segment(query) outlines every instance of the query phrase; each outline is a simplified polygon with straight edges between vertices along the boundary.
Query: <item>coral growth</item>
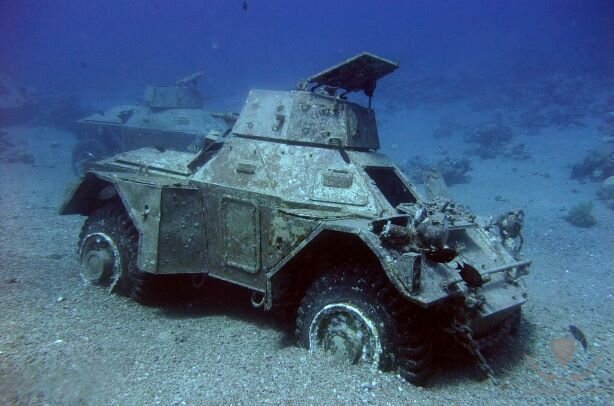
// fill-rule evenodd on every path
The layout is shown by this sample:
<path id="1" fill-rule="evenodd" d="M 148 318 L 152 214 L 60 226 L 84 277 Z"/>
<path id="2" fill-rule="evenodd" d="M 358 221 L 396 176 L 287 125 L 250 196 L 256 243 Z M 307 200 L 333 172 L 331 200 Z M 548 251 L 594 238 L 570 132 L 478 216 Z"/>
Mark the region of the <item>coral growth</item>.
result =
<path id="1" fill-rule="evenodd" d="M 414 156 L 401 163 L 400 167 L 405 174 L 416 183 L 422 183 L 424 173 L 428 171 L 434 170 L 440 173 L 448 185 L 467 183 L 469 180 L 468 173 L 471 169 L 471 162 L 467 159 L 454 159 L 446 157 L 435 162 L 429 162 L 418 156 Z"/>
<path id="2" fill-rule="evenodd" d="M 512 131 L 509 127 L 499 123 L 484 123 L 477 126 L 468 131 L 465 136 L 465 141 L 484 145 L 486 144 L 500 146 L 508 144 L 512 138 Z"/>
<path id="3" fill-rule="evenodd" d="M 510 144 L 513 136 L 511 128 L 505 125 L 496 123 L 484 123 L 466 131 L 464 140 L 474 146 L 469 152 L 478 156 L 483 159 L 492 159 L 503 153 L 506 146 Z"/>
<path id="4" fill-rule="evenodd" d="M 614 142 L 614 106 L 613 106 L 612 111 L 605 113 L 600 124 L 598 128 L 604 138 L 604 141 L 610 143 Z M 611 102 L 614 105 L 614 97 Z"/>
<path id="5" fill-rule="evenodd" d="M 550 126 L 549 120 L 545 113 L 538 107 L 534 107 L 530 109 L 523 112 L 519 116 L 517 125 L 525 130 L 526 135 L 537 135 L 544 129 Z"/>
<path id="6" fill-rule="evenodd" d="M 593 203 L 591 202 L 586 202 L 584 203 L 580 203 L 574 206 L 568 211 L 567 215 L 563 217 L 564 220 L 577 227 L 585 228 L 589 228 L 597 224 L 596 218 L 592 215 Z"/>
<path id="7" fill-rule="evenodd" d="M 588 153 L 585 157 L 573 165 L 571 169 L 571 178 L 581 180 L 589 180 L 597 182 L 600 182 L 614 175 L 614 150 L 604 150 L 600 151 L 594 150 Z"/>
<path id="8" fill-rule="evenodd" d="M 457 132 L 464 130 L 465 126 L 458 121 L 454 115 L 445 115 L 441 117 L 441 118 L 437 127 L 433 131 L 433 138 L 447 138 L 453 135 Z"/>
<path id="9" fill-rule="evenodd" d="M 15 145 L 12 141 L 8 139 L 8 133 L 4 130 L 0 129 L 0 162 L 12 164 L 13 163 L 22 163 L 28 165 L 33 165 L 35 162 L 34 156 L 32 154 L 21 151 L 17 149 Z"/>
<path id="10" fill-rule="evenodd" d="M 12 142 L 8 139 L 7 135 L 8 135 L 7 131 L 0 129 L 0 154 L 2 154 L 6 151 L 7 151 L 14 146 Z"/>
<path id="11" fill-rule="evenodd" d="M 26 87 L 19 84 L 13 80 L 7 75 L 0 73 L 0 125 L 13 124 L 20 124 L 29 121 L 35 112 L 35 105 L 29 90 Z"/>
<path id="12" fill-rule="evenodd" d="M 527 160 L 531 158 L 531 156 L 526 147 L 525 143 L 519 143 L 517 144 L 511 145 L 505 148 L 502 153 L 507 158 L 515 160 Z"/>
<path id="13" fill-rule="evenodd" d="M 600 188 L 597 192 L 597 198 L 603 201 L 607 208 L 614 210 L 614 176 L 610 176 L 603 181 Z"/>

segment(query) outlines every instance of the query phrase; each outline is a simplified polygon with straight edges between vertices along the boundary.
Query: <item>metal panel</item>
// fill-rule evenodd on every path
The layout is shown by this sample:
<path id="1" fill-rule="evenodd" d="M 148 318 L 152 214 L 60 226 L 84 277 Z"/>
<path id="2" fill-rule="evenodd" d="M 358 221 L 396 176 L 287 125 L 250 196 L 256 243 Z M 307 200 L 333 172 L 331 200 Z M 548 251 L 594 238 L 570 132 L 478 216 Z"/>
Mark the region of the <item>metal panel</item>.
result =
<path id="1" fill-rule="evenodd" d="M 376 81 L 389 74 L 398 68 L 399 64 L 377 56 L 367 52 L 363 52 L 315 75 L 307 79 L 306 82 L 312 82 L 318 85 L 325 85 L 345 89 L 348 91 L 355 91 L 362 90 L 371 97 Z"/>
<path id="2" fill-rule="evenodd" d="M 319 171 L 317 176 L 313 177 L 313 188 L 310 196 L 310 200 L 360 206 L 365 206 L 368 202 L 368 196 L 362 186 L 362 182 L 359 178 L 355 177 L 353 171 L 349 169 L 342 169 L 330 168 Z"/>
<path id="3" fill-rule="evenodd" d="M 342 147 L 364 149 L 379 149 L 379 139 L 373 111 L 343 99 L 310 92 L 281 92 L 258 90 L 251 91 L 233 130 L 236 135 L 269 139 L 274 139 L 304 144 L 318 145 L 330 147 Z"/>
<path id="4" fill-rule="evenodd" d="M 229 197 L 223 197 L 221 203 L 223 224 L 224 246 L 224 264 L 254 274 L 259 272 L 260 268 L 260 217 L 257 205 L 250 201 L 236 199 Z"/>
<path id="5" fill-rule="evenodd" d="M 203 264 L 205 253 L 205 244 L 201 193 L 199 189 L 177 188 L 163 188 L 161 196 L 161 216 L 159 230 L 158 265 L 160 273 L 186 273 L 203 271 Z"/>

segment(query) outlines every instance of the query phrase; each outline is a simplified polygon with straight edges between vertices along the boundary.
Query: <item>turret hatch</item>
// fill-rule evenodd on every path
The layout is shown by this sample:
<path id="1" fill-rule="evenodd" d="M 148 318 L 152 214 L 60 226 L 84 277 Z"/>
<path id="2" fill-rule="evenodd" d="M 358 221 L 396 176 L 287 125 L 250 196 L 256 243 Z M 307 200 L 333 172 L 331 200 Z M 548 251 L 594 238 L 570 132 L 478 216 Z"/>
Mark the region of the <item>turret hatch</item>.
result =
<path id="1" fill-rule="evenodd" d="M 372 97 L 375 89 L 377 80 L 391 73 L 399 67 L 399 64 L 377 56 L 370 53 L 364 52 L 319 73 L 307 79 L 303 82 L 303 86 L 307 86 L 311 83 L 321 86 L 328 86 L 336 88 L 344 89 L 347 93 L 362 90 L 368 97 Z"/>

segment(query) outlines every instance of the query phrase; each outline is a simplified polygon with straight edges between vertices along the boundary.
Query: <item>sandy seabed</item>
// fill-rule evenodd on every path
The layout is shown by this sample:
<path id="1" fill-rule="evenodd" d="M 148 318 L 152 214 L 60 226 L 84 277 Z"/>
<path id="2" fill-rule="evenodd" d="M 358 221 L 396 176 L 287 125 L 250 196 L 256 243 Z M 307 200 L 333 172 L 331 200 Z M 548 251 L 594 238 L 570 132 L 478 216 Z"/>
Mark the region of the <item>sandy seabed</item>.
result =
<path id="1" fill-rule="evenodd" d="M 67 185 L 75 179 L 70 170 L 70 151 L 75 139 L 67 133 L 40 127 L 11 127 L 6 129 L 17 147 L 34 155 L 35 165 L 0 163 L 0 404 L 149 404 L 177 405 L 190 404 L 422 404 L 614 404 L 613 359 L 614 213 L 598 202 L 593 210 L 599 224 L 589 229 L 576 228 L 561 218 L 573 204 L 593 199 L 597 185 L 570 180 L 568 166 L 598 144 L 598 137 L 586 128 L 565 132 L 553 130 L 525 140 L 533 157 L 528 161 L 474 160 L 470 183 L 451 187 L 454 197 L 480 215 L 499 214 L 510 208 L 522 208 L 526 214 L 524 256 L 534 261 L 528 281 L 530 297 L 523 309 L 524 318 L 518 335 L 486 354 L 501 384 L 493 387 L 472 360 L 438 363 L 428 387 L 412 387 L 396 374 L 373 371 L 368 368 L 342 365 L 321 355 L 311 355 L 293 343 L 291 326 L 250 307 L 247 293 L 240 289 L 214 283 L 215 292 L 196 302 L 189 300 L 148 307 L 82 283 L 77 267 L 76 242 L 84 217 L 57 215 Z M 395 146 L 387 151 L 396 159 L 438 149 L 461 152 L 461 145 L 447 145 L 445 140 L 429 140 L 429 121 L 424 121 L 424 138 L 399 131 L 412 114 L 384 117 L 383 144 Z M 576 342 L 570 362 L 560 362 L 552 350 L 556 340 L 572 338 L 568 325 L 577 325 L 589 339 L 587 352 Z"/>

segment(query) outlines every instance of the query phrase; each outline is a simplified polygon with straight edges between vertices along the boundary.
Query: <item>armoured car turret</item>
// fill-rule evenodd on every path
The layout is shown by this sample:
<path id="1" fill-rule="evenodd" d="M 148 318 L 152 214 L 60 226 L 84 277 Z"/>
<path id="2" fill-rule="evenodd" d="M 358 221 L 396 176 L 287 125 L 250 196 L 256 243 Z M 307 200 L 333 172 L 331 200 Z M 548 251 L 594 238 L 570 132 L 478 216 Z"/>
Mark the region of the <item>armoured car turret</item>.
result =
<path id="1" fill-rule="evenodd" d="M 523 279 L 530 262 L 515 259 L 502 243 L 500 235 L 481 224 L 477 217 L 447 197 L 442 179 L 433 173 L 426 178 L 428 199 L 423 198 L 388 156 L 378 153 L 379 139 L 373 110 L 346 99 L 349 92 L 364 92 L 371 99 L 378 80 L 397 69 L 399 65 L 366 52 L 303 81 L 294 91 L 252 90 L 230 134 L 208 141 L 197 154 L 147 148 L 123 153 L 93 164 L 64 202 L 60 213 L 87 215 L 77 246 L 83 280 L 144 300 L 150 279 L 163 274 L 208 275 L 252 290 L 252 304 L 265 310 L 285 308 L 295 313 L 297 342 L 313 351 L 320 350 L 348 359 L 351 363 L 367 363 L 385 370 L 397 370 L 410 382 L 422 383 L 429 374 L 432 359 L 449 336 L 469 350 L 492 378 L 492 371 L 479 351 L 514 329 L 527 296 Z"/>
<path id="2" fill-rule="evenodd" d="M 225 127 L 215 120 L 215 116 L 203 110 L 204 97 L 197 87 L 197 82 L 203 74 L 199 72 L 179 80 L 170 86 L 148 86 L 140 103 L 136 105 L 122 105 L 85 117 L 77 122 L 78 128 L 77 134 L 78 142 L 73 149 L 72 163 L 75 173 L 82 174 L 84 162 L 95 161 L 122 152 L 148 146 L 186 151 L 194 145 L 202 143 L 203 138 L 212 130 L 223 131 Z"/>

